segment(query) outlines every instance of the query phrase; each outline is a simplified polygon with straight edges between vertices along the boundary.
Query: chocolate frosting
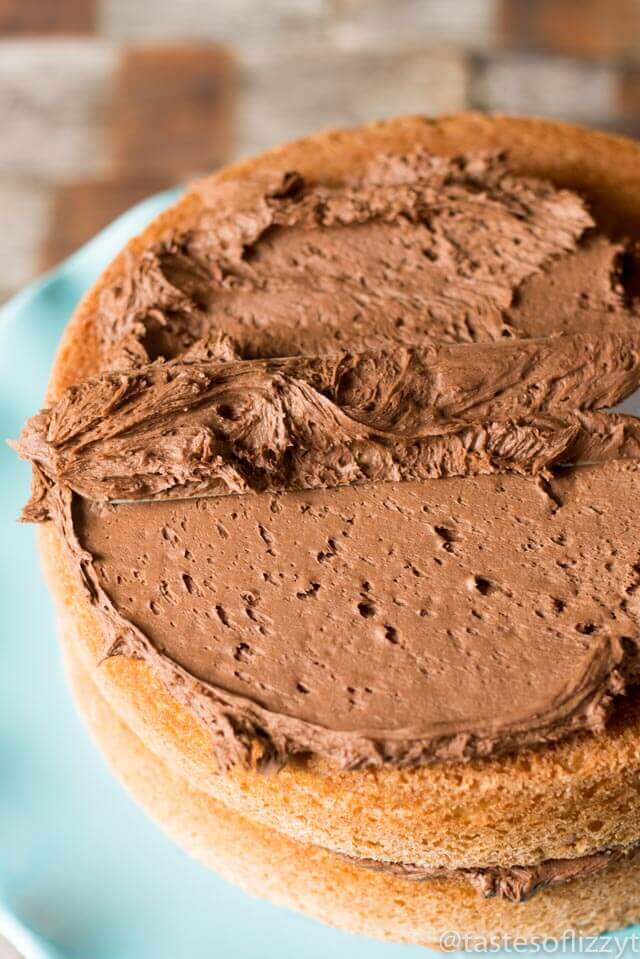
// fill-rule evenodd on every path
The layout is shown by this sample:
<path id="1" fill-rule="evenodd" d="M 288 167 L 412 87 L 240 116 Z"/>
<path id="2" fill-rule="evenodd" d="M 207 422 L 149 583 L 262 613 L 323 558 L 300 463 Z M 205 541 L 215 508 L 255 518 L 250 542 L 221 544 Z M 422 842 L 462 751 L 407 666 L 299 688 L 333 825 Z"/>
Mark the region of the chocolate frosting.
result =
<path id="1" fill-rule="evenodd" d="M 579 197 L 542 182 L 511 176 L 503 159 L 491 155 L 450 160 L 419 153 L 409 157 L 389 157 L 373 163 L 361 182 L 333 187 L 307 187 L 298 174 L 224 183 L 205 181 L 200 191 L 207 208 L 192 231 L 145 253 L 116 288 L 105 292 L 101 328 L 109 365 L 129 365 L 132 357 L 177 356 L 212 328 L 235 335 L 244 358 L 331 352 L 346 345 L 361 350 L 397 343 L 421 344 L 430 339 L 458 342 L 495 340 L 513 334 L 518 317 L 506 318 L 505 311 L 514 306 L 514 290 L 557 255 L 574 250 L 577 240 L 594 223 Z M 592 306 L 599 311 L 619 308 L 620 294 L 612 287 L 601 299 L 598 289 Z M 601 254 L 612 261 L 606 248 Z"/>
<path id="2" fill-rule="evenodd" d="M 73 388 L 27 423 L 17 448 L 34 463 L 34 491 L 24 517 L 54 520 L 63 534 L 81 582 L 105 627 L 105 655 L 140 656 L 210 729 L 220 763 L 281 764 L 294 754 L 319 754 L 346 768 L 463 759 L 554 741 L 576 730 L 601 730 L 612 702 L 637 675 L 640 499 L 637 495 L 640 434 L 635 417 L 606 412 L 640 386 L 640 326 L 620 281 L 621 246 L 598 234 L 582 199 L 568 191 L 511 174 L 501 156 L 438 158 L 420 154 L 379 159 L 359 181 L 328 187 L 308 185 L 297 175 L 201 185 L 203 208 L 192 229 L 132 258 L 120 282 L 105 290 L 96 323 L 103 343 L 100 375 Z"/>
<path id="3" fill-rule="evenodd" d="M 560 460 L 570 461 L 583 446 L 595 460 L 611 456 L 611 441 L 617 436 L 631 452 L 640 449 L 640 424 L 632 417 L 601 415 L 598 420 L 575 414 L 581 410 L 613 405 L 640 386 L 640 332 L 604 333 L 548 339 L 416 348 L 221 363 L 218 359 L 185 359 L 102 375 L 67 392 L 57 405 L 30 420 L 21 437 L 19 452 L 36 462 L 47 475 L 90 500 L 103 501 L 179 498 L 209 494 L 324 488 L 360 482 L 421 479 L 512 470 L 537 472 Z"/>
<path id="4" fill-rule="evenodd" d="M 550 859 L 534 865 L 503 867 L 488 867 L 471 869 L 424 868 L 414 865 L 377 860 L 343 857 L 361 867 L 416 881 L 435 879 L 456 879 L 468 882 L 485 898 L 497 897 L 515 903 L 525 902 L 541 890 L 549 886 L 558 885 L 600 873 L 610 865 L 623 860 L 637 859 L 640 854 L 640 846 L 636 844 L 628 847 L 618 847 L 571 859 Z"/>

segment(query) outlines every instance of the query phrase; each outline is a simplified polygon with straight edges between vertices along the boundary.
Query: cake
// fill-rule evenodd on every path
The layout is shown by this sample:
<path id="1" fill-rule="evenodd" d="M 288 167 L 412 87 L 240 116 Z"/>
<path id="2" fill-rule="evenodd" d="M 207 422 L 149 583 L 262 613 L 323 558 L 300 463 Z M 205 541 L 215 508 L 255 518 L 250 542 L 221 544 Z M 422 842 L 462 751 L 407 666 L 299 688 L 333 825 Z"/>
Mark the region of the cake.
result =
<path id="1" fill-rule="evenodd" d="M 407 118 L 300 140 L 209 176 L 128 245 L 74 313 L 54 364 L 45 408 L 27 423 L 16 447 L 33 465 L 34 483 L 23 518 L 40 523 L 40 552 L 58 612 L 72 686 L 81 710 L 114 770 L 164 829 L 193 854 L 248 890 L 352 931 L 439 947 L 473 944 L 473 937 L 591 934 L 640 918 L 639 662 L 640 566 L 640 421 L 618 407 L 640 387 L 640 331 L 634 285 L 640 213 L 640 148 L 629 141 L 558 123 L 467 114 L 435 120 Z"/>

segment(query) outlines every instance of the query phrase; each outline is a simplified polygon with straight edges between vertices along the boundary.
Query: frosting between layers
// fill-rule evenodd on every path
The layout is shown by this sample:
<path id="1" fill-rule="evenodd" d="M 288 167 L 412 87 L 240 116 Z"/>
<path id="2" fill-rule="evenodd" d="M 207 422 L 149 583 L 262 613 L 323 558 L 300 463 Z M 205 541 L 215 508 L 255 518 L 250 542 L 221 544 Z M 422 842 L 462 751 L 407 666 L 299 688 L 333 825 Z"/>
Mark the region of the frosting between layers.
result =
<path id="1" fill-rule="evenodd" d="M 640 846 L 635 844 L 628 847 L 620 847 L 570 859 L 550 859 L 535 865 L 504 867 L 485 867 L 473 869 L 422 868 L 414 865 L 362 858 L 344 857 L 360 867 L 416 881 L 423 881 L 431 879 L 458 879 L 470 883 L 483 898 L 497 897 L 515 903 L 525 902 L 545 888 L 597 874 L 616 862 L 637 859 L 640 854 Z"/>
<path id="2" fill-rule="evenodd" d="M 542 182 L 513 176 L 499 157 L 444 159 L 418 155 L 379 160 L 359 182 L 335 187 L 310 187 L 298 176 L 202 186 L 205 208 L 193 229 L 131 260 L 120 284 L 104 293 L 99 325 L 103 344 L 102 374 L 74 388 L 28 423 L 18 449 L 34 463 L 34 490 L 25 518 L 54 520 L 65 537 L 82 584 L 106 627 L 106 653 L 144 658 L 175 696 L 211 727 L 220 763 L 282 764 L 293 754 L 318 754 L 348 768 L 483 756 L 561 739 L 575 730 L 601 730 L 612 702 L 637 675 L 639 560 L 637 538 L 638 420 L 602 412 L 638 388 L 640 333 L 618 278 L 619 247 L 597 233 L 581 198 Z"/>

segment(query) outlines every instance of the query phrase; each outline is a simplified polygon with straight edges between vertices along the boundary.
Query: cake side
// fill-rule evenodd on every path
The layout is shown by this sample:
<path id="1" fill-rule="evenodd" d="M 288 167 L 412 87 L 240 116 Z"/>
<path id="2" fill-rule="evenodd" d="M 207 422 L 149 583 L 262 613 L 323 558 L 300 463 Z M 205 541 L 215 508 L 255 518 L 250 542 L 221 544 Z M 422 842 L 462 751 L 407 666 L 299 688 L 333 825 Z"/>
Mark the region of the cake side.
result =
<path id="1" fill-rule="evenodd" d="M 210 868 L 248 892 L 355 933 L 420 944 L 432 948 L 451 948 L 453 941 L 444 937 L 453 930 L 465 935 L 469 947 L 498 932 L 505 943 L 510 937 L 564 936 L 568 929 L 585 936 L 620 927 L 638 920 L 638 863 L 616 862 L 600 874 L 544 890 L 532 900 L 516 907 L 500 899 L 480 899 L 463 881 L 440 879 L 408 884 L 403 878 L 365 871 L 316 846 L 302 844 L 249 821 L 187 785 L 148 750 L 106 703 L 70 649 L 66 658 L 70 682 L 78 706 L 94 738 L 115 774 L 169 837 Z"/>

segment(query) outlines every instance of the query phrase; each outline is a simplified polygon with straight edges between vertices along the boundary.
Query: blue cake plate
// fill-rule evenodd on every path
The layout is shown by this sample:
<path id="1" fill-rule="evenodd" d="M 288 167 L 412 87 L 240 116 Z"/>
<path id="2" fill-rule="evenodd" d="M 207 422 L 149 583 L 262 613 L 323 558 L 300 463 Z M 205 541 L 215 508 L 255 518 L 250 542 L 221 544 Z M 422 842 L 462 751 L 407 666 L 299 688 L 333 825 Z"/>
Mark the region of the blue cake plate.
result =
<path id="1" fill-rule="evenodd" d="M 259 959 L 326 959 L 332 955 L 352 959 L 409 959 L 427 954 L 425 950 L 350 936 L 243 894 L 173 846 L 135 805 L 107 769 L 75 713 L 65 681 L 56 638 L 53 610 L 39 570 L 33 527 L 15 522 L 28 493 L 30 469 L 0 442 L 0 514 L 3 565 L 0 584 L 0 931 L 29 959 Z M 149 198 L 125 214 L 62 265 L 23 291 L 0 310 L 0 438 L 17 437 L 23 421 L 41 405 L 47 377 L 61 333 L 80 297 L 123 245 L 180 194 L 177 190 Z M 621 943 L 612 936 L 597 943 L 604 952 L 618 957 Z M 575 951 L 569 944 L 553 951 Z"/>

